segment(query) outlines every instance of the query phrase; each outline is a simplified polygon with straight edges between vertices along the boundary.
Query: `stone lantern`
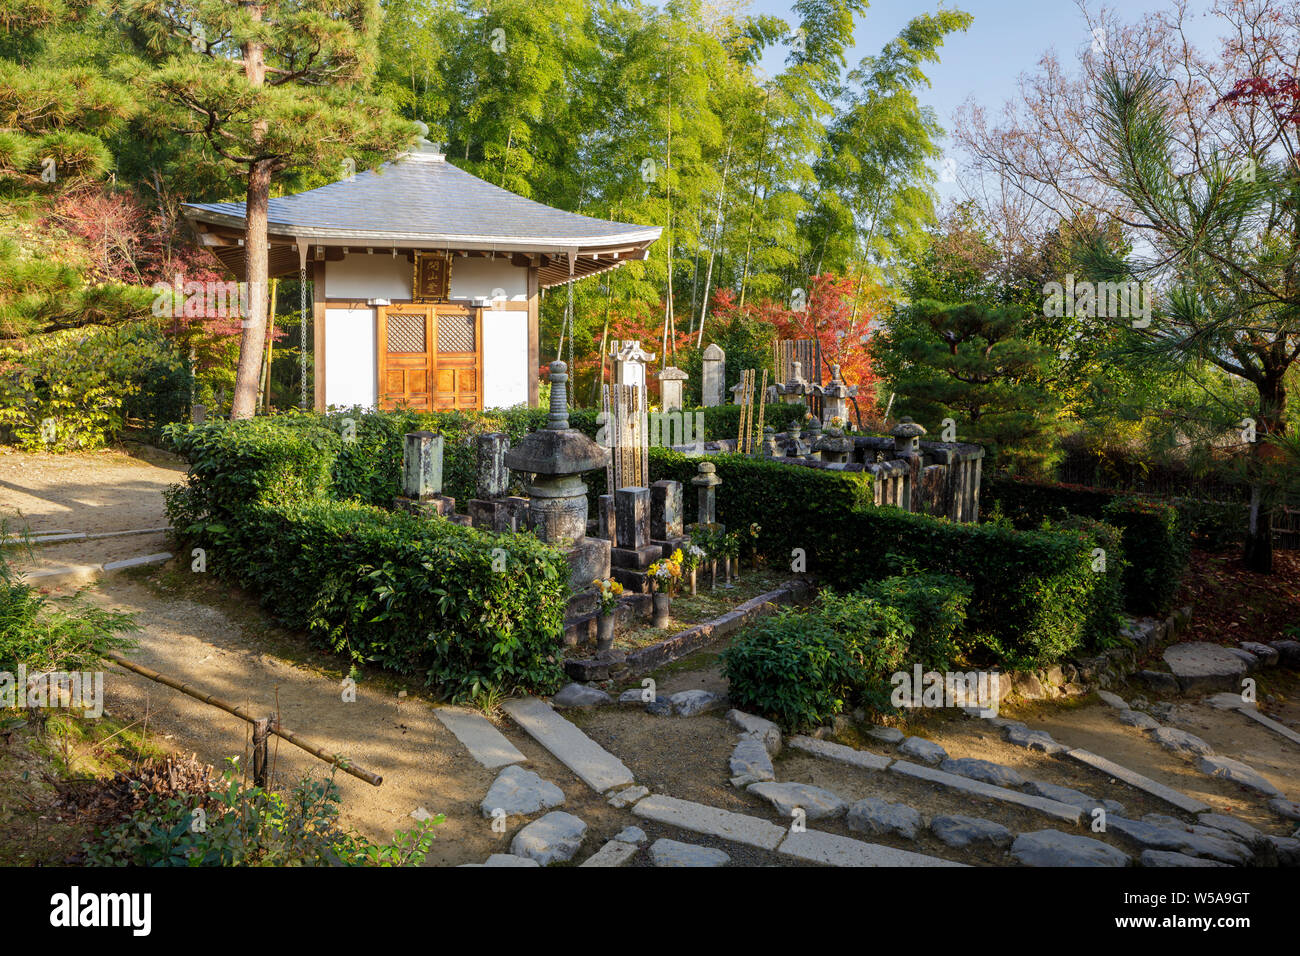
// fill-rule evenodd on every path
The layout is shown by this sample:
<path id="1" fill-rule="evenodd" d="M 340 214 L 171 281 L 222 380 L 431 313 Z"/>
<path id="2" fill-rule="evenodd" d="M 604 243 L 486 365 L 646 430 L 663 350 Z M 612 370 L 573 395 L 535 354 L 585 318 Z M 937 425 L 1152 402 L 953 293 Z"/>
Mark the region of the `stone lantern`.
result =
<path id="1" fill-rule="evenodd" d="M 791 365 L 791 371 L 789 381 L 775 384 L 776 393 L 784 404 L 806 404 L 805 396 L 810 392 L 809 384 L 802 376 L 802 362 L 794 361 Z"/>
<path id="2" fill-rule="evenodd" d="M 609 451 L 569 425 L 567 406 L 567 365 L 561 361 L 550 364 L 551 399 L 548 424 L 544 428 L 529 434 L 515 447 L 509 448 L 504 457 L 506 468 L 522 474 L 529 497 L 529 524 L 538 538 L 564 550 L 573 569 L 572 584 L 576 591 L 587 587 L 594 578 L 608 576 L 610 542 L 586 537 L 588 507 L 587 487 L 580 477 L 583 473 L 607 466 Z"/>
<path id="3" fill-rule="evenodd" d="M 891 431 L 895 444 L 895 454 L 900 455 L 916 455 L 920 453 L 919 438 L 927 433 L 924 427 L 916 423 L 909 417 L 904 416 Z"/>
<path id="4" fill-rule="evenodd" d="M 835 426 L 829 426 L 822 434 L 814 445 L 814 450 L 821 452 L 821 460 L 831 463 L 845 464 L 849 462 L 854 446 L 852 439 L 845 437 L 843 429 Z"/>
<path id="5" fill-rule="evenodd" d="M 837 364 L 832 366 L 831 381 L 824 386 L 815 386 L 822 398 L 823 421 L 827 422 L 836 417 L 847 423 L 849 419 L 848 412 L 848 402 L 858 395 L 858 386 L 848 386 L 842 381 L 840 366 Z"/>

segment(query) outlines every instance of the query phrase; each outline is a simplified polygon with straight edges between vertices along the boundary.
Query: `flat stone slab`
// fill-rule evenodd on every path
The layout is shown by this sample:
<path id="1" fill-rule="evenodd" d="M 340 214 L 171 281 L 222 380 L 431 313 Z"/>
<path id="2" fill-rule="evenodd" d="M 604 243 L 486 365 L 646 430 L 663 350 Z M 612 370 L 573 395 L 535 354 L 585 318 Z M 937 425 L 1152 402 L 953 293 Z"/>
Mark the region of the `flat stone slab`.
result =
<path id="1" fill-rule="evenodd" d="M 635 815 L 650 820 L 768 850 L 774 850 L 786 835 L 786 829 L 766 820 L 660 794 L 653 794 L 638 802 L 631 810 Z"/>
<path id="2" fill-rule="evenodd" d="M 655 867 L 715 867 L 727 865 L 731 857 L 721 849 L 685 843 L 661 837 L 650 846 L 651 859 Z"/>
<path id="3" fill-rule="evenodd" d="M 1211 810 L 1209 805 L 1098 755 L 1076 748 L 1067 751 L 1068 756 L 1077 761 L 1091 767 L 1190 813 L 1198 813 Z"/>
<path id="4" fill-rule="evenodd" d="M 109 562 L 103 565 L 103 572 L 112 572 L 137 567 L 148 566 L 165 563 L 174 556 L 168 552 L 162 552 Z"/>
<path id="5" fill-rule="evenodd" d="M 932 768 L 896 760 L 888 770 L 910 777 L 946 786 L 959 791 L 1035 810 L 1057 819 L 1078 824 L 1084 812 L 1078 807 L 992 785 Z"/>
<path id="6" fill-rule="evenodd" d="M 644 831 L 637 827 L 631 826 L 625 828 L 613 838 L 616 841 L 638 845 L 645 843 L 648 838 Z"/>
<path id="7" fill-rule="evenodd" d="M 759 738 L 770 755 L 775 756 L 780 752 L 782 745 L 782 736 L 779 726 L 773 722 L 757 716 L 751 715 L 737 709 L 733 709 L 727 712 L 726 717 L 744 734 L 753 735 Z"/>
<path id="8" fill-rule="evenodd" d="M 1227 867 L 1229 864 L 1213 860 L 1196 857 L 1177 852 L 1149 849 L 1143 851 L 1140 856 L 1140 864 L 1145 867 Z"/>
<path id="9" fill-rule="evenodd" d="M 990 761 L 974 758 L 949 758 L 940 764 L 940 770 L 1003 787 L 1021 787 L 1027 782 L 1025 777 L 1013 769 Z"/>
<path id="10" fill-rule="evenodd" d="M 832 792 L 816 786 L 794 782 L 767 782 L 754 784 L 748 787 L 749 792 L 769 802 L 783 817 L 791 817 L 796 809 L 802 809 L 807 820 L 842 817 L 848 810 L 849 806 L 847 802 Z"/>
<path id="11" fill-rule="evenodd" d="M 865 842 L 846 837 L 813 830 L 805 830 L 788 836 L 778 849 L 780 854 L 809 862 L 841 867 L 960 867 L 964 864 L 928 855 Z"/>
<path id="12" fill-rule="evenodd" d="M 919 811 L 905 804 L 888 802 L 877 798 L 866 798 L 853 804 L 848 810 L 846 821 L 848 828 L 855 831 L 879 835 L 894 834 L 914 841 L 920 829 L 925 825 Z"/>
<path id="13" fill-rule="evenodd" d="M 1164 748 L 1178 754 L 1204 756 L 1213 754 L 1213 749 L 1202 739 L 1188 732 L 1169 727 L 1161 727 L 1151 732 L 1151 738 Z"/>
<path id="14" fill-rule="evenodd" d="M 554 695 L 551 700 L 552 705 L 556 707 L 581 709 L 611 703 L 612 699 L 610 695 L 599 689 L 575 682 L 567 685 Z"/>
<path id="15" fill-rule="evenodd" d="M 1014 834 L 1006 826 L 981 818 L 962 815 L 943 815 L 932 818 L 930 828 L 934 835 L 947 845 L 956 848 L 962 848 L 975 844 L 986 844 L 998 847 L 1008 847 L 1014 839 Z"/>
<path id="16" fill-rule="evenodd" d="M 933 765 L 938 765 L 949 756 L 942 746 L 920 737 L 911 736 L 905 739 L 898 747 L 898 754 L 905 756 L 912 757 Z"/>
<path id="17" fill-rule="evenodd" d="M 563 811 L 552 811 L 522 828 L 512 840 L 511 851 L 513 855 L 530 858 L 543 866 L 572 859 L 580 847 L 588 825 L 578 817 Z"/>
<path id="18" fill-rule="evenodd" d="M 836 743 L 800 735 L 791 738 L 788 742 L 789 747 L 817 756 L 841 762 L 868 770 L 885 770 L 891 762 L 891 758 L 860 750 Z"/>
<path id="19" fill-rule="evenodd" d="M 1219 689 L 1223 690 L 1240 689 L 1240 679 L 1247 673 L 1248 664 L 1226 648 L 1203 642 L 1177 643 L 1165 649 L 1163 657 L 1183 692 L 1207 689 Z"/>
<path id="20" fill-rule="evenodd" d="M 729 769 L 732 785 L 739 787 L 744 787 L 750 784 L 775 780 L 775 773 L 769 752 L 761 738 L 755 734 L 746 733 L 740 735 L 738 742 L 729 760 Z"/>
<path id="21" fill-rule="evenodd" d="M 1129 710 L 1129 704 L 1121 697 L 1111 692 L 1104 690 L 1099 690 L 1097 693 L 1099 698 L 1109 706 L 1118 710 Z"/>
<path id="22" fill-rule="evenodd" d="M 613 839 L 607 842 L 594 854 L 582 863 L 581 867 L 616 867 L 625 865 L 634 857 L 639 848 L 636 844 Z"/>
<path id="23" fill-rule="evenodd" d="M 1252 768 L 1242 762 L 1226 757 L 1217 755 L 1201 756 L 1196 763 L 1198 769 L 1208 775 L 1229 780 L 1270 797 L 1281 796 L 1280 792 L 1273 784 Z"/>
<path id="24" fill-rule="evenodd" d="M 603 794 L 616 787 L 623 787 L 634 783 L 633 774 L 624 764 L 593 741 L 573 724 L 558 714 L 545 702 L 534 696 L 505 702 L 502 707 L 520 726 L 596 792 Z"/>
<path id="25" fill-rule="evenodd" d="M 1130 709 L 1122 711 L 1118 714 L 1119 721 L 1127 726 L 1131 726 L 1143 731 L 1154 731 L 1159 729 L 1163 726 L 1155 719 L 1145 712 Z"/>
<path id="26" fill-rule="evenodd" d="M 1124 815 L 1124 805 L 1114 800 L 1100 800 L 1075 789 L 1039 781 L 1028 781 L 1024 787 L 1026 793 L 1078 807 L 1090 816 L 1094 809 L 1103 808 L 1107 814 Z"/>
<path id="27" fill-rule="evenodd" d="M 480 806 L 484 818 L 491 818 L 497 810 L 502 810 L 508 816 L 531 815 L 540 811 L 562 805 L 566 799 L 560 788 L 532 771 L 512 764 L 502 770 L 489 789 Z"/>
<path id="28" fill-rule="evenodd" d="M 1069 834 L 1051 829 L 1022 834 L 1016 838 L 1011 847 L 1011 854 L 1024 865 L 1039 867 L 1120 867 L 1128 865 L 1129 857 L 1121 851 L 1101 841 L 1075 834 Z"/>
<path id="29" fill-rule="evenodd" d="M 526 762 L 526 758 L 497 728 L 480 713 L 463 708 L 453 707 L 439 707 L 434 710 L 435 716 L 460 742 L 477 762 L 490 770 L 511 764 Z"/>

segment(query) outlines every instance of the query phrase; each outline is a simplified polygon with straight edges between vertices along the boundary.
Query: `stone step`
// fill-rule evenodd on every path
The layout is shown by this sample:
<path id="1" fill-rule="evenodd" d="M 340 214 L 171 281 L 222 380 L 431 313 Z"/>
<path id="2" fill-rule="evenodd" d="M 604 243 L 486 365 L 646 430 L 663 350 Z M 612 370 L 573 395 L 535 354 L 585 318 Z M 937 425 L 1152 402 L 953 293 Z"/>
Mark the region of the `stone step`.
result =
<path id="1" fill-rule="evenodd" d="M 767 850 L 774 850 L 786 836 L 786 829 L 766 820 L 660 794 L 653 794 L 637 802 L 631 811 L 637 816 L 691 831 L 721 838 Z"/>
<path id="2" fill-rule="evenodd" d="M 939 784 L 962 792 L 1035 810 L 1053 818 L 1077 824 L 1083 815 L 1081 808 L 1046 798 L 1034 796 L 921 765 L 899 760 L 890 765 L 889 771 L 909 777 Z"/>
<path id="3" fill-rule="evenodd" d="M 1209 805 L 1098 755 L 1078 748 L 1065 751 L 1070 758 L 1091 767 L 1188 812 L 1194 814 L 1212 809 Z"/>
<path id="4" fill-rule="evenodd" d="M 477 762 L 489 769 L 495 769 L 512 764 L 526 762 L 526 757 L 484 716 L 468 709 L 455 707 L 441 707 L 434 710 L 435 716 L 460 742 Z"/>
<path id="5" fill-rule="evenodd" d="M 614 788 L 627 786 L 634 782 L 633 774 L 623 763 L 591 739 L 572 723 L 554 711 L 549 704 L 535 697 L 506 701 L 502 707 L 515 722 L 596 792 L 603 794 Z"/>
<path id="6" fill-rule="evenodd" d="M 778 853 L 805 861 L 843 867 L 962 867 L 964 864 L 928 855 L 865 842 L 821 831 L 807 830 L 802 832 L 790 833 L 778 848 Z"/>

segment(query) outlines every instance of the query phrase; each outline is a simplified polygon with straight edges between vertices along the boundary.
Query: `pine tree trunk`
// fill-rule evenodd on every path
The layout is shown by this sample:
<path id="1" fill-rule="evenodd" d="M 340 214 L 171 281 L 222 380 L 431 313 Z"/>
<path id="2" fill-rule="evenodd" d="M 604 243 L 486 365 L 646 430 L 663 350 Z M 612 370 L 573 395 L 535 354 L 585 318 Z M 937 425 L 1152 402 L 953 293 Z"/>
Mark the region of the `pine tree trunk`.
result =
<path id="1" fill-rule="evenodd" d="M 232 420 L 252 418 L 256 410 L 259 380 L 266 338 L 268 254 L 267 223 L 271 173 L 271 162 L 263 160 L 252 164 L 247 195 L 245 247 L 248 291 L 248 313 L 244 320 L 231 414 Z"/>
<path id="2" fill-rule="evenodd" d="M 243 320 L 243 329 L 232 404 L 231 420 L 254 418 L 257 404 L 259 380 L 266 335 L 268 252 L 267 224 L 272 162 L 268 159 L 256 159 L 250 164 L 246 204 L 246 228 L 244 245 L 248 294 L 248 313 Z M 251 87 L 262 87 L 265 83 L 265 51 L 263 42 L 254 40 L 245 44 L 242 50 L 245 73 Z M 255 147 L 260 146 L 267 131 L 266 120 L 258 120 L 251 125 Z M 264 7 L 259 4 L 249 4 L 246 9 L 248 17 L 257 23 L 263 19 Z"/>
<path id="3" fill-rule="evenodd" d="M 1284 369 L 1266 375 L 1256 383 L 1260 396 L 1260 410 L 1257 437 L 1253 447 L 1250 465 L 1253 479 L 1252 483 L 1247 534 L 1243 555 L 1243 562 L 1247 568 L 1258 573 L 1269 574 L 1273 573 L 1273 546 L 1271 526 L 1272 509 L 1265 498 L 1263 484 L 1267 462 L 1275 447 L 1265 442 L 1265 436 L 1280 436 L 1285 433 L 1287 397 Z"/>

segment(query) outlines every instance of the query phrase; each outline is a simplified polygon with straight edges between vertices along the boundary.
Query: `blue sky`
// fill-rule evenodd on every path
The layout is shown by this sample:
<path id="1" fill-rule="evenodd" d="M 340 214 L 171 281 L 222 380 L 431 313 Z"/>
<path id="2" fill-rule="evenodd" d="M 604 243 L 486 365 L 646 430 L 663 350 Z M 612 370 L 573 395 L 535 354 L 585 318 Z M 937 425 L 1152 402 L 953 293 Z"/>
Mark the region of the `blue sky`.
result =
<path id="1" fill-rule="evenodd" d="M 969 97 L 994 111 L 1015 95 L 1018 76 L 1032 72 L 1043 53 L 1054 47 L 1065 62 L 1092 40 L 1074 0 L 950 0 L 943 6 L 964 10 L 975 18 L 968 32 L 950 35 L 941 52 L 941 62 L 928 68 L 932 87 L 922 100 L 936 109 L 943 127 L 951 129 L 953 112 Z M 856 47 L 847 55 L 852 68 L 863 56 L 874 54 L 914 16 L 938 8 L 938 0 L 875 0 L 855 28 Z M 752 0 L 751 12 L 778 15 L 794 26 L 796 21 L 791 0 Z M 1119 4 L 1126 19 L 1135 20 L 1147 11 L 1168 8 L 1166 0 L 1124 0 Z M 1209 47 L 1216 32 L 1207 17 L 1197 40 Z M 778 72 L 785 51 L 775 52 L 763 65 L 770 72 Z M 955 194 L 955 186 L 941 182 L 938 188 L 944 200 Z M 1208 8 L 1209 0 L 1192 0 L 1196 11 Z"/>

